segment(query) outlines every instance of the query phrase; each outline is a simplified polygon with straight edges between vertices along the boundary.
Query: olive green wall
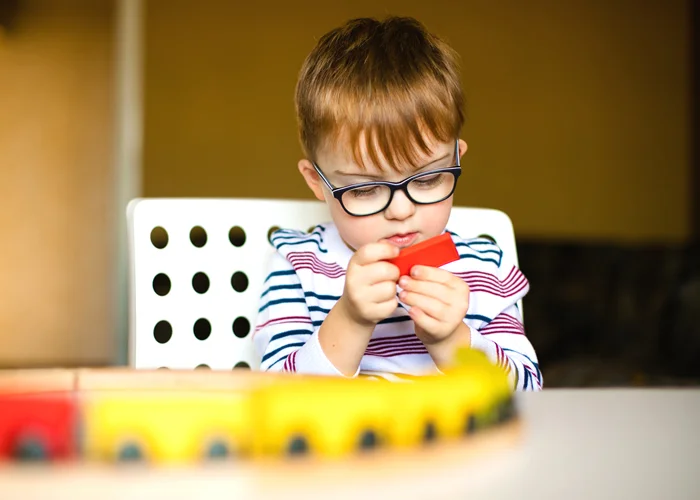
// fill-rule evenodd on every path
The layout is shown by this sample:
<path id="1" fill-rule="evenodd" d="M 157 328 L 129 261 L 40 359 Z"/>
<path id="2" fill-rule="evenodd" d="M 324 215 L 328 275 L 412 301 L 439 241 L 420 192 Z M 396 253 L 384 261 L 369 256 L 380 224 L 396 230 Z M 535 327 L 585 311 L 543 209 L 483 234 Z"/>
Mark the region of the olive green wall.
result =
<path id="1" fill-rule="evenodd" d="M 606 239 L 625 241 L 686 240 L 690 224 L 690 84 L 688 2 L 680 0 L 659 1 L 619 0 L 608 2 L 582 0 L 484 1 L 417 0 L 295 1 L 239 2 L 208 0 L 147 0 L 145 28 L 145 87 L 144 192 L 145 196 L 310 197 L 295 166 L 300 154 L 296 135 L 292 96 L 298 67 L 319 36 L 353 16 L 414 15 L 449 42 L 462 54 L 468 121 L 462 136 L 469 144 L 456 204 L 501 208 L 512 217 L 519 237 Z"/>

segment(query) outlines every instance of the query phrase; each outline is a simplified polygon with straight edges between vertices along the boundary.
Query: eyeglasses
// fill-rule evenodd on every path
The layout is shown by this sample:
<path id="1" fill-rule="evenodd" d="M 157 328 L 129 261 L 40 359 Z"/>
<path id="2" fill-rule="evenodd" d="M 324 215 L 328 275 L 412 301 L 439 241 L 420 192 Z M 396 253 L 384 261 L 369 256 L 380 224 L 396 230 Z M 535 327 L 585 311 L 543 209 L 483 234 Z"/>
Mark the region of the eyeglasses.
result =
<path id="1" fill-rule="evenodd" d="M 419 205 L 433 204 L 443 201 L 451 196 L 454 192 L 461 170 L 459 155 L 459 142 L 456 141 L 455 151 L 456 165 L 452 167 L 422 172 L 409 177 L 398 183 L 388 182 L 369 182 L 349 185 L 342 187 L 334 187 L 325 176 L 315 162 L 311 162 L 318 174 L 347 213 L 353 216 L 368 216 L 384 211 L 391 203 L 394 193 L 398 190 L 402 190 L 412 202 Z"/>

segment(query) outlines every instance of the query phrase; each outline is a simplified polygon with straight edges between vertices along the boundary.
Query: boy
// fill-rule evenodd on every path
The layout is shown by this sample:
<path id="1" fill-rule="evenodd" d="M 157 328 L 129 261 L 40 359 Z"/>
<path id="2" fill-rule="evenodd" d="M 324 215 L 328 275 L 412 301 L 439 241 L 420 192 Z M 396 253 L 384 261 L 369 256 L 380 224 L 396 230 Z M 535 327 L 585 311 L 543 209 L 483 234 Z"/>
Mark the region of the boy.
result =
<path id="1" fill-rule="evenodd" d="M 390 18 L 384 21 L 357 18 L 323 36 L 304 62 L 297 85 L 295 103 L 304 155 L 297 167 L 315 196 L 329 205 L 333 223 L 318 225 L 310 234 L 281 229 L 271 238 L 276 249 L 262 295 L 254 341 L 261 360 L 261 369 L 354 377 L 361 374 L 383 376 L 436 374 L 450 363 L 457 346 L 466 345 L 480 350 L 509 373 L 516 390 L 540 390 L 542 379 L 533 347 L 527 339 L 516 303 L 528 292 L 528 281 L 497 246 L 485 240 L 464 240 L 451 233 L 462 258 L 441 268 L 414 266 L 411 276 L 399 277 L 398 268 L 385 260 L 396 257 L 401 249 L 445 232 L 466 143 L 458 138 L 463 124 L 463 99 L 455 52 L 412 18 Z"/>

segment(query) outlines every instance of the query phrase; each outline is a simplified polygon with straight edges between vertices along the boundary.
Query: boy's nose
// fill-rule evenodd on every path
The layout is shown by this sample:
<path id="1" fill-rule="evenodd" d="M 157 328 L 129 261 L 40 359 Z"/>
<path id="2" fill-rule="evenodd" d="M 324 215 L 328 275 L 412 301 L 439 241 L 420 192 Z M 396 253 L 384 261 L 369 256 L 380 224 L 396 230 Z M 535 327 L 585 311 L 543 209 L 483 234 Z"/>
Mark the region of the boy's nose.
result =
<path id="1" fill-rule="evenodd" d="M 403 191 L 397 190 L 394 194 L 391 203 L 385 210 L 385 218 L 393 220 L 404 220 L 411 216 L 415 213 L 416 207 L 414 203 L 409 199 Z"/>

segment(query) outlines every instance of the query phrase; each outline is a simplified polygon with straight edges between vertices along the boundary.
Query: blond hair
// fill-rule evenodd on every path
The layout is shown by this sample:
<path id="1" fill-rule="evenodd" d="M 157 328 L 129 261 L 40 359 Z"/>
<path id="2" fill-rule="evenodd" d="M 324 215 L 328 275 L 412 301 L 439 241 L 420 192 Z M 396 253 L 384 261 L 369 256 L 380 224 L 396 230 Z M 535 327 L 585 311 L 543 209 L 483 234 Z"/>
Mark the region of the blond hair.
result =
<path id="1" fill-rule="evenodd" d="M 426 137 L 443 143 L 458 138 L 464 121 L 463 98 L 456 52 L 413 18 L 390 17 L 382 21 L 369 18 L 354 19 L 324 35 L 304 61 L 296 87 L 295 104 L 301 145 L 307 158 L 314 159 L 319 149 L 338 141 L 348 141 L 356 163 L 362 167 L 361 141 L 365 142 L 369 158 L 374 165 L 380 166 L 380 155 L 396 170 L 402 162 L 415 166 L 420 153 L 431 154 Z"/>

